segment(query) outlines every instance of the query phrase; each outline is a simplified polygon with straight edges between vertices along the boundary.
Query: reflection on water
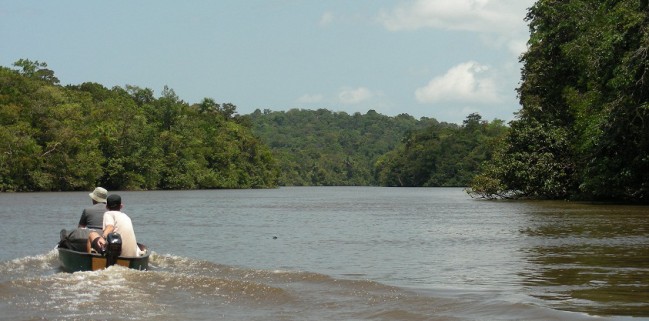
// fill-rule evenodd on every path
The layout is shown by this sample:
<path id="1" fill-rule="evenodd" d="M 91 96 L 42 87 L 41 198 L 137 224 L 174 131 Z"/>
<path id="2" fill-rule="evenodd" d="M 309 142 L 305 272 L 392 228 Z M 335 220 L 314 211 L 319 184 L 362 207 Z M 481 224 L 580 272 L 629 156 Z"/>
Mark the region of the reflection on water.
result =
<path id="1" fill-rule="evenodd" d="M 529 246 L 522 249 L 529 265 L 521 274 L 523 278 L 523 285 L 528 287 L 531 295 L 544 299 L 557 308 L 599 315 L 649 316 L 649 241 L 647 237 L 649 226 L 646 207 L 593 205 L 549 202 L 538 204 L 538 208 L 528 214 L 532 223 L 521 232 L 528 237 Z"/>

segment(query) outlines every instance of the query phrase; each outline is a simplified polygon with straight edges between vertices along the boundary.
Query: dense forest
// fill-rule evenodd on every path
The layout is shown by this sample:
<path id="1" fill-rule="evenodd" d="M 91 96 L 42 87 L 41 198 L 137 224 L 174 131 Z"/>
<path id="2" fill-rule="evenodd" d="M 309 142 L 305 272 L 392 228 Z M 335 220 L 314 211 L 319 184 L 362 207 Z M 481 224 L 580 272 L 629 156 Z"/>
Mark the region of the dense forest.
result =
<path id="1" fill-rule="evenodd" d="M 411 116 L 403 114 L 396 117 L 388 117 L 371 110 L 364 114 L 357 113 L 350 115 L 344 112 L 333 112 L 325 109 L 311 110 L 292 109 L 288 111 L 257 110 L 249 116 L 253 125 L 253 131 L 270 147 L 280 167 L 280 184 L 296 186 L 350 186 L 377 185 L 374 169 L 374 164 L 379 157 L 395 148 L 407 131 L 438 123 L 433 119 L 424 118 L 418 121 Z"/>
<path id="2" fill-rule="evenodd" d="M 494 143 L 508 128 L 500 121 L 486 122 L 477 114 L 469 115 L 463 125 L 438 122 L 431 118 L 416 119 L 406 114 L 390 117 L 374 112 L 350 114 L 325 110 L 256 111 L 249 115 L 238 115 L 234 104 L 219 104 L 209 98 L 191 105 L 181 100 L 172 89 L 165 88 L 157 98 L 151 89 L 131 86 L 108 88 L 93 82 L 63 86 L 45 63 L 22 59 L 14 64 L 14 69 L 0 66 L 0 191 L 54 191 L 87 190 L 100 185 L 112 190 L 243 188 L 264 188 L 282 185 L 304 186 L 365 185 L 400 186 L 467 186 L 483 161 L 491 158 Z"/>
<path id="3" fill-rule="evenodd" d="M 521 58 L 523 65 L 519 94 L 521 109 L 510 126 L 510 130 L 494 157 L 472 183 L 472 193 L 489 198 L 516 198 L 614 200 L 648 202 L 649 192 L 649 9 L 647 0 L 591 1 L 587 0 L 539 0 L 528 12 L 527 19 L 530 31 L 529 49 Z"/>
<path id="4" fill-rule="evenodd" d="M 470 114 L 464 121 L 462 125 L 453 125 L 435 124 L 425 128 L 408 132 L 396 148 L 379 158 L 376 164 L 377 177 L 380 185 L 384 186 L 433 187 L 443 186 L 447 187 L 458 186 L 464 187 L 468 185 L 481 168 L 483 163 L 492 159 L 494 149 L 508 131 L 508 127 L 501 120 L 483 121 L 479 114 Z"/>
<path id="5" fill-rule="evenodd" d="M 14 64 L 17 69 L 0 67 L 0 191 L 48 191 L 89 190 L 98 184 L 113 190 L 182 189 L 213 188 L 258 188 L 277 186 L 278 168 L 268 148 L 255 137 L 245 119 L 236 115 L 236 108 L 230 104 L 219 105 L 212 99 L 206 98 L 199 104 L 189 105 L 178 98 L 172 89 L 164 88 L 160 97 L 155 98 L 152 90 L 133 86 L 106 88 L 100 84 L 87 82 L 79 85 L 59 86 L 59 81 L 45 63 L 22 59 Z"/>
<path id="6" fill-rule="evenodd" d="M 501 136 L 506 129 L 501 121 L 485 122 L 476 114 L 469 116 L 463 125 L 439 122 L 434 119 L 424 117 L 418 120 L 406 114 L 391 117 L 379 114 L 372 110 L 365 114 L 357 113 L 350 115 L 344 112 L 333 112 L 325 109 L 313 110 L 292 109 L 288 111 L 257 110 L 249 116 L 253 125 L 253 131 L 270 147 L 280 167 L 280 184 L 297 186 L 366 185 L 397 186 L 466 186 L 477 172 L 479 164 L 491 156 L 491 144 L 494 139 Z"/>

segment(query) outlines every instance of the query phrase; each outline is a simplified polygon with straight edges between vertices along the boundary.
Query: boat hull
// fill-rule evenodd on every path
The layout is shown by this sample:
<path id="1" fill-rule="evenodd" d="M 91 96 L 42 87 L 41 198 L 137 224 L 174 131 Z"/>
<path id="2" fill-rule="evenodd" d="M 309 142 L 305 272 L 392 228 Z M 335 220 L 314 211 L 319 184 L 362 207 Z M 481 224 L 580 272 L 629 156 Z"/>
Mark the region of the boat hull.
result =
<path id="1" fill-rule="evenodd" d="M 63 270 L 67 272 L 90 271 L 94 271 L 103 269 L 107 267 L 107 257 L 94 253 L 81 252 L 72 250 L 67 248 L 57 247 L 58 251 L 58 258 Z M 138 270 L 148 270 L 148 265 L 150 253 L 143 244 L 138 244 L 141 250 L 147 250 L 143 256 L 135 257 L 118 257 L 114 264 Z"/>

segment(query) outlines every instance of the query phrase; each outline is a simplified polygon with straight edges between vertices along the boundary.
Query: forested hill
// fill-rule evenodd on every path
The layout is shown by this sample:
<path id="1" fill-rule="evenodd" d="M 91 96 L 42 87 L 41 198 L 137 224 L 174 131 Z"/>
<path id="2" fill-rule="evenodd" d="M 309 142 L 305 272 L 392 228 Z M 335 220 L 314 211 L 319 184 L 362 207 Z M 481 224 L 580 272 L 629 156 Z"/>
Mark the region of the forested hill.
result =
<path id="1" fill-rule="evenodd" d="M 112 190 L 220 188 L 255 188 L 276 186 L 278 172 L 271 154 L 267 147 L 256 138 L 244 120 L 235 113 L 235 107 L 229 104 L 219 105 L 210 98 L 191 106 L 179 99 L 171 89 L 165 88 L 160 97 L 155 99 L 152 90 L 132 86 L 107 88 L 95 82 L 63 87 L 46 64 L 27 60 L 20 60 L 15 65 L 18 69 L 0 68 L 0 191 L 41 191 L 90 190 L 98 184 Z"/>
<path id="2" fill-rule="evenodd" d="M 379 157 L 395 148 L 407 131 L 425 127 L 438 122 L 433 119 L 423 118 L 419 121 L 408 115 L 389 117 L 371 110 L 364 114 L 357 113 L 350 115 L 344 112 L 333 112 L 325 109 L 311 110 L 294 109 L 287 111 L 257 110 L 249 116 L 253 125 L 253 131 L 270 147 L 280 166 L 280 185 L 313 186 L 377 185 L 373 165 Z"/>
<path id="3" fill-rule="evenodd" d="M 288 111 L 257 110 L 249 116 L 255 133 L 270 147 L 280 167 L 280 185 L 326 185 L 437 186 L 467 186 L 483 161 L 490 159 L 494 144 L 507 130 L 502 121 L 484 122 L 478 114 L 469 115 L 463 125 L 439 122 L 431 118 L 416 119 L 406 114 L 391 117 L 379 114 L 372 110 L 364 114 L 358 113 L 333 112 L 325 109 L 313 110 L 292 109 Z"/>

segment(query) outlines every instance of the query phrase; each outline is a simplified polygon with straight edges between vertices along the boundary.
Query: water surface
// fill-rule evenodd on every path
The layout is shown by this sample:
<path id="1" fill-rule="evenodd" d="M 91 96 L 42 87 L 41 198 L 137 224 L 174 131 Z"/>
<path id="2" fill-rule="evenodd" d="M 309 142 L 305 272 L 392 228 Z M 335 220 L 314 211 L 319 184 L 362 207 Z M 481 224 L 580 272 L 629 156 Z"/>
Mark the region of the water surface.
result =
<path id="1" fill-rule="evenodd" d="M 459 188 L 299 187 L 265 190 L 234 190 L 121 192 L 126 211 L 133 219 L 138 239 L 153 249 L 151 271 L 133 271 L 117 267 L 98 272 L 60 273 L 54 247 L 61 228 L 74 228 L 84 206 L 89 205 L 88 193 L 44 193 L 0 194 L 0 241 L 4 244 L 0 253 L 0 320 L 25 320 L 43 318 L 47 320 L 82 319 L 89 313 L 94 319 L 171 320 L 513 320 L 596 320 L 649 319 L 649 207 L 640 206 L 611 206 L 557 202 L 514 202 L 473 200 Z"/>

